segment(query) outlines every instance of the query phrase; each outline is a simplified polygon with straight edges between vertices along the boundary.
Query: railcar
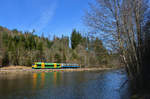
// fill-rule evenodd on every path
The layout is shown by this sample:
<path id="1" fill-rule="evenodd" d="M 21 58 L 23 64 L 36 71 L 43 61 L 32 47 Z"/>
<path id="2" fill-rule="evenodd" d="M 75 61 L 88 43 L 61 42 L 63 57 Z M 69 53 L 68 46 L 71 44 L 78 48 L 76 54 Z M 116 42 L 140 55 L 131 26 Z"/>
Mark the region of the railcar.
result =
<path id="1" fill-rule="evenodd" d="M 62 63 L 61 66 L 61 68 L 79 68 L 81 67 L 77 64 L 73 64 L 67 63 L 69 64 L 65 63 Z"/>
<path id="2" fill-rule="evenodd" d="M 32 66 L 33 69 L 57 69 L 61 68 L 61 64 L 57 63 L 51 63 L 39 62 L 35 62 Z"/>
<path id="3" fill-rule="evenodd" d="M 32 66 L 33 69 L 59 69 L 63 68 L 61 69 L 66 68 L 79 68 L 81 67 L 77 64 L 71 64 L 67 63 L 69 64 L 63 63 L 53 63 L 39 62 L 35 62 Z"/>

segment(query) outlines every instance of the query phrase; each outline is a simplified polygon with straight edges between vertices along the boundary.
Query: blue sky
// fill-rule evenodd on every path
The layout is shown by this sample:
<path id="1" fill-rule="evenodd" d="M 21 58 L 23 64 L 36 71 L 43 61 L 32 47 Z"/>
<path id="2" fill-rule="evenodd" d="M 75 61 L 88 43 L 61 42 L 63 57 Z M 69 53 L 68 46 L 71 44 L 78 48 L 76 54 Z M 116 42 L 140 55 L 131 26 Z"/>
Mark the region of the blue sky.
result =
<path id="1" fill-rule="evenodd" d="M 41 35 L 42 33 L 43 32 L 45 36 L 51 35 L 52 37 L 55 33 L 56 36 L 67 35 L 69 36 L 73 28 L 75 28 L 80 31 L 83 32 L 87 31 L 85 26 L 83 25 L 82 18 L 84 16 L 84 12 L 87 8 L 88 10 L 88 3 L 92 0 L 1 0 L 0 7 L 0 14 L 1 12 L 0 19 L 0 25 L 6 27 L 10 29 L 16 29 L 24 31 L 32 31 L 34 28 L 36 32 L 36 34 Z"/>

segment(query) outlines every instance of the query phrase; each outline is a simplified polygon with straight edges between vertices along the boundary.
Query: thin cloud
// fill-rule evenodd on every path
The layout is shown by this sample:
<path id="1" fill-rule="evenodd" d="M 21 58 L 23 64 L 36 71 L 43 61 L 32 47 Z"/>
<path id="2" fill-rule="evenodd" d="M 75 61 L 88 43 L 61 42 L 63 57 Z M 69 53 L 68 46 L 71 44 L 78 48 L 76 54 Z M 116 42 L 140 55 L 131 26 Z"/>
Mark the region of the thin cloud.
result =
<path id="1" fill-rule="evenodd" d="M 39 32 L 45 28 L 52 19 L 55 13 L 56 7 L 57 7 L 56 3 L 53 3 L 51 6 L 42 12 L 40 17 L 38 21 L 33 24 L 30 29 L 34 29 L 38 32 Z"/>

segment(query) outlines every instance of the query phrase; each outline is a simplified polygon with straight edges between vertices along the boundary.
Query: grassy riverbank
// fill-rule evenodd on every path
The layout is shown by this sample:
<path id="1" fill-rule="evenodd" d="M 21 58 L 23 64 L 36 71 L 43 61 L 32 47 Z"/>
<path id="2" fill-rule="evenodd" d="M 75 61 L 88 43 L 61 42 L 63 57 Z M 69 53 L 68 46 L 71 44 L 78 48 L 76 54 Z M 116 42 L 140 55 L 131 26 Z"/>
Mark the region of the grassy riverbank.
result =
<path id="1" fill-rule="evenodd" d="M 0 68 L 0 73 L 8 73 L 23 72 L 32 72 L 30 73 L 39 72 L 50 72 L 63 71 L 67 72 L 80 71 L 94 71 L 105 70 L 109 70 L 113 68 L 75 68 L 61 69 L 32 69 L 32 67 L 20 66 L 10 66 L 8 67 L 4 67 Z"/>

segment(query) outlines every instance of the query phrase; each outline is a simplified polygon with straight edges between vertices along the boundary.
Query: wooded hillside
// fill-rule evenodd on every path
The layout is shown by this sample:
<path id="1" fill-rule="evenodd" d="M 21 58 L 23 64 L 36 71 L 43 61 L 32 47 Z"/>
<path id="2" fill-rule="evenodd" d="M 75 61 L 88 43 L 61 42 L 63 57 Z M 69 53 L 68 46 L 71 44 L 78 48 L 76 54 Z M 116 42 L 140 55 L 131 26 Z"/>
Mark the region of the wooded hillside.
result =
<path id="1" fill-rule="evenodd" d="M 106 49 L 103 45 L 102 41 L 98 38 L 94 38 L 86 37 L 82 36 L 81 33 L 77 32 L 75 29 L 72 31 L 71 38 L 64 36 L 60 38 L 56 37 L 53 37 L 53 40 L 50 40 L 51 37 L 37 36 L 35 32 L 36 31 L 30 32 L 22 32 L 15 29 L 13 30 L 8 30 L 7 28 L 1 27 L 0 28 L 1 39 L 2 63 L 3 66 L 14 65 L 30 66 L 35 62 L 49 62 L 68 63 L 76 63 L 81 64 L 81 65 L 86 67 L 103 66 L 113 66 L 112 60 L 112 56 L 117 56 L 114 54 L 112 54 L 106 50 Z M 118 63 L 117 58 L 114 60 L 114 64 Z M 71 44 L 71 46 L 68 45 Z"/>

